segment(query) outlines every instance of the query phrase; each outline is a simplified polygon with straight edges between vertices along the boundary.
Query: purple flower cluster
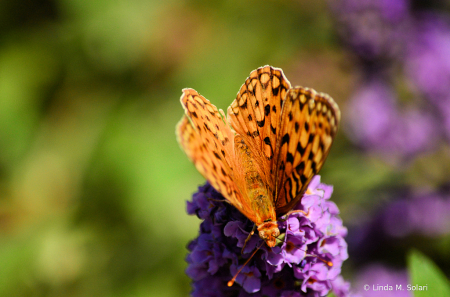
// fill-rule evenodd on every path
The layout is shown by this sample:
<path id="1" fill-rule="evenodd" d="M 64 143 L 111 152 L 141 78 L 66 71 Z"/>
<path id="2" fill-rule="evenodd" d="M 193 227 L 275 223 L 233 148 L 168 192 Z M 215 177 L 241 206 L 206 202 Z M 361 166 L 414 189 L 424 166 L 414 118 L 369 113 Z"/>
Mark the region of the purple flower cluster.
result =
<path id="1" fill-rule="evenodd" d="M 381 214 L 381 219 L 383 223 L 382 227 L 389 236 L 401 238 L 414 234 L 432 237 L 450 234 L 450 218 L 448 214 L 450 213 L 450 197 L 434 193 L 416 197 L 409 199 L 401 199 L 395 201 L 385 208 Z"/>
<path id="2" fill-rule="evenodd" d="M 350 283 L 344 281 L 340 274 L 343 261 L 348 258 L 347 245 L 344 238 L 348 232 L 338 215 L 339 211 L 336 205 L 329 200 L 333 190 L 331 186 L 320 183 L 320 177 L 316 175 L 311 182 L 307 192 L 294 210 L 302 210 L 284 217 L 278 223 L 281 234 L 279 244 L 270 249 L 256 233 L 252 236 L 243 249 L 245 242 L 254 224 L 232 206 L 209 184 L 199 187 L 199 191 L 193 195 L 193 200 L 187 202 L 187 213 L 197 215 L 202 221 L 199 236 L 188 244 L 189 253 L 187 257 L 188 266 L 186 273 L 193 280 L 191 296 L 278 296 L 282 297 L 307 296 L 324 296 L 332 290 L 337 297 L 348 296 Z M 228 287 L 227 283 L 259 246 L 260 248 L 238 275 L 234 286 Z"/>
<path id="3" fill-rule="evenodd" d="M 387 260 L 391 263 L 395 261 L 396 253 L 399 255 L 403 252 L 401 250 L 407 242 L 416 247 L 422 246 L 426 247 L 433 239 L 450 235 L 450 218 L 448 214 L 450 211 L 450 195 L 442 192 L 432 192 L 430 193 L 417 195 L 403 194 L 401 198 L 388 203 L 378 210 L 373 216 L 365 222 L 360 222 L 355 226 L 350 226 L 352 236 L 347 239 L 349 244 L 349 249 L 352 255 L 352 259 L 359 263 L 364 262 L 369 262 L 375 259 L 386 258 L 386 249 L 391 251 L 390 257 Z M 424 236 L 428 239 L 424 241 Z"/>
<path id="4" fill-rule="evenodd" d="M 349 109 L 346 130 L 350 138 L 364 149 L 383 154 L 388 153 L 385 157 L 389 157 L 397 159 L 404 157 L 411 157 L 421 152 L 433 149 L 437 138 L 439 129 L 435 129 L 438 123 L 433 113 L 424 109 L 420 110 L 413 107 L 400 111 L 398 104 L 398 96 L 385 80 L 379 79 L 373 79 L 361 84 L 350 99 L 348 107 Z"/>
<path id="5" fill-rule="evenodd" d="M 406 54 L 405 66 L 406 72 L 410 82 L 424 97 L 431 104 L 435 107 L 438 116 L 444 124 L 443 127 L 447 138 L 450 139 L 450 57 L 449 53 L 450 49 L 450 17 L 447 15 L 438 15 L 430 13 L 423 13 L 420 16 L 414 29 L 414 34 L 415 38 L 408 43 Z"/>
<path id="6" fill-rule="evenodd" d="M 362 75 L 360 84 L 349 102 L 350 111 L 347 118 L 347 133 L 354 142 L 367 150 L 383 153 L 386 156 L 398 158 L 410 158 L 421 152 L 433 149 L 438 143 L 439 137 L 446 136 L 450 141 L 450 54 L 450 21 L 448 16 L 434 12 L 415 11 L 409 1 L 405 0 L 340 0 L 329 2 L 342 40 L 358 59 Z"/>
<path id="7" fill-rule="evenodd" d="M 337 29 L 344 42 L 361 60 L 366 62 L 378 60 L 382 57 L 384 59 L 390 59 L 398 56 L 402 49 L 402 43 L 409 38 L 404 34 L 409 25 L 410 21 L 408 12 L 409 8 L 409 4 L 407 0 L 367 0 L 363 1 L 359 0 L 334 0 L 329 2 L 338 25 Z"/>

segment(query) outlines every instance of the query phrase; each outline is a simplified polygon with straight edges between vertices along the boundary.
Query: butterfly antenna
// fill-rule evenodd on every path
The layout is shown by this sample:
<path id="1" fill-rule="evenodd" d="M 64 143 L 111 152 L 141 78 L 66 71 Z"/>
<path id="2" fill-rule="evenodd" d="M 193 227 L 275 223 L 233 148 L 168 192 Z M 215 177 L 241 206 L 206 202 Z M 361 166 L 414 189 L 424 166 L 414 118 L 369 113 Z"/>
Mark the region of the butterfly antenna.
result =
<path id="1" fill-rule="evenodd" d="M 242 270 L 249 262 L 260 248 L 261 248 L 264 243 L 264 241 L 263 241 L 252 254 L 243 265 L 237 272 L 233 277 L 227 284 L 230 288 L 233 285 L 237 277 Z"/>
<path id="2" fill-rule="evenodd" d="M 253 235 L 255 230 L 256 230 L 256 224 L 254 224 L 254 225 L 251 232 L 249 234 L 245 241 L 241 251 L 241 256 L 244 252 L 244 250 L 248 242 Z"/>
<path id="3" fill-rule="evenodd" d="M 326 264 L 327 266 L 332 267 L 333 265 L 334 264 L 330 261 L 328 261 L 316 255 L 307 254 L 304 256 L 310 257 L 314 257 Z"/>

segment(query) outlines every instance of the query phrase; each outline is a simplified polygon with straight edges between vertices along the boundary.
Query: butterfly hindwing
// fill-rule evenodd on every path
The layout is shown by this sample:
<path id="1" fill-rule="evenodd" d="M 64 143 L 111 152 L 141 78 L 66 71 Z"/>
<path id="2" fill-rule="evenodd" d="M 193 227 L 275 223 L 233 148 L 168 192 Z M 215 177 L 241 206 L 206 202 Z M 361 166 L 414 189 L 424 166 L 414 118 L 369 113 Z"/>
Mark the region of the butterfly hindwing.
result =
<path id="1" fill-rule="evenodd" d="M 338 107 L 331 97 L 307 88 L 297 87 L 289 90 L 284 101 L 280 122 L 280 130 L 277 136 L 277 155 L 274 169 L 276 182 L 274 201 L 278 215 L 286 213 L 298 202 L 313 176 L 319 172 L 327 156 L 337 130 L 340 114 Z"/>

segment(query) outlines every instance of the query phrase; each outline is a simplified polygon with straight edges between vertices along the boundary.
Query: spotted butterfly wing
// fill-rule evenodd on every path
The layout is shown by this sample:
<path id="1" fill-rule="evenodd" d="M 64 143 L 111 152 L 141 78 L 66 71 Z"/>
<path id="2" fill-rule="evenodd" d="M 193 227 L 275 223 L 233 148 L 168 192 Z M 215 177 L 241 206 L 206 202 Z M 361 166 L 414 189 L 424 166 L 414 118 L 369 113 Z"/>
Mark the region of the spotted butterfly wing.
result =
<path id="1" fill-rule="evenodd" d="M 332 98 L 325 94 L 320 93 L 308 88 L 296 87 L 289 90 L 284 101 L 277 137 L 276 161 L 273 168 L 275 173 L 276 185 L 274 204 L 278 215 L 284 214 L 290 210 L 296 205 L 307 188 L 310 181 L 321 169 L 328 154 L 336 134 L 340 115 L 339 108 Z"/>
<path id="2" fill-rule="evenodd" d="M 176 130 L 178 141 L 183 149 L 199 171 L 210 183 L 215 189 L 219 192 L 232 204 L 251 220 L 256 221 L 260 220 L 258 213 L 255 213 L 249 206 L 249 199 L 244 183 L 245 179 L 242 175 L 241 166 L 237 162 L 235 154 L 235 142 L 239 140 L 224 121 L 222 115 L 215 106 L 193 89 L 184 89 L 180 100 L 185 110 L 185 114 L 178 124 Z"/>
<path id="3" fill-rule="evenodd" d="M 250 75 L 242 86 L 235 99 L 228 109 L 228 121 L 235 131 L 243 137 L 259 158 L 258 162 L 260 165 L 261 174 L 266 180 L 268 189 L 269 187 L 271 194 L 275 187 L 274 162 L 275 162 L 277 135 L 279 128 L 282 107 L 287 92 L 291 87 L 290 83 L 285 77 L 281 69 L 265 66 L 252 71 Z"/>
<path id="4" fill-rule="evenodd" d="M 279 234 L 277 223 L 277 215 L 282 215 L 291 210 L 301 198 L 313 176 L 320 170 L 327 156 L 337 130 L 340 114 L 338 107 L 329 96 L 310 89 L 301 87 L 291 88 L 281 69 L 266 66 L 254 70 L 239 91 L 237 97 L 228 109 L 228 126 L 215 106 L 192 89 L 185 89 L 181 98 L 186 114 L 178 124 L 177 133 L 180 144 L 197 168 L 214 187 L 232 204 L 257 225 L 260 237 L 272 248 L 275 244 L 275 239 Z"/>

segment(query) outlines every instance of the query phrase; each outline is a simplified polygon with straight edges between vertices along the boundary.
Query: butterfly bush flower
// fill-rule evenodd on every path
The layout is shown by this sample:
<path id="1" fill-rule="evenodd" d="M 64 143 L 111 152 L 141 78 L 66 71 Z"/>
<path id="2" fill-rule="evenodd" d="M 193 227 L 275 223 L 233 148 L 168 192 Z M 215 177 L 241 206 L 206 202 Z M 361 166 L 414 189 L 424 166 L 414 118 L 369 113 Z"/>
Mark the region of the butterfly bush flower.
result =
<path id="1" fill-rule="evenodd" d="M 383 156 L 401 160 L 413 157 L 420 153 L 437 147 L 439 137 L 446 136 L 450 140 L 450 54 L 450 17 L 442 13 L 419 11 L 408 0 L 367 0 L 363 1 L 351 0 L 329 1 L 337 25 L 337 29 L 342 41 L 358 59 L 361 76 L 360 84 L 349 101 L 350 115 L 347 119 L 347 132 L 355 143 L 368 150 L 382 153 Z M 400 104 L 401 100 L 408 104 Z"/>
<path id="2" fill-rule="evenodd" d="M 351 236 L 347 238 L 349 248 L 349 252 L 352 256 L 352 260 L 356 263 L 367 263 L 376 259 L 378 260 L 383 259 L 389 263 L 395 262 L 402 252 L 400 252 L 406 243 L 417 248 L 421 247 L 430 248 L 429 244 L 437 239 L 450 235 L 450 218 L 448 214 L 450 211 L 450 196 L 448 192 L 432 191 L 433 192 L 412 195 L 407 193 L 397 196 L 401 197 L 384 205 L 369 218 L 364 222 L 359 222 L 354 226 L 349 226 Z M 392 254 L 386 254 L 386 250 L 390 250 Z"/>
<path id="3" fill-rule="evenodd" d="M 193 195 L 192 201 L 187 201 L 187 210 L 190 215 L 197 215 L 202 221 L 198 237 L 188 244 L 189 253 L 186 259 L 188 266 L 186 273 L 192 280 L 192 296 L 324 296 L 332 290 L 337 296 L 349 296 L 349 283 L 344 281 L 340 274 L 342 264 L 348 257 L 345 238 L 347 231 L 338 215 L 339 211 L 336 205 L 329 200 L 333 190 L 331 186 L 320 183 L 320 177 L 316 175 L 310 183 L 307 191 L 292 213 L 277 223 L 282 235 L 278 244 L 270 249 L 256 233 L 245 243 L 254 224 L 232 206 L 209 184 L 199 187 L 199 191 Z M 227 284 L 258 247 L 259 249 L 254 256 L 238 275 L 234 285 L 228 288 Z"/>
<path id="4" fill-rule="evenodd" d="M 329 2 L 336 21 L 338 25 L 337 29 L 344 43 L 364 62 L 372 62 L 380 59 L 385 61 L 393 58 L 397 58 L 402 52 L 403 42 L 408 39 L 407 29 L 410 23 L 409 8 L 409 1 L 405 0 L 368 0 L 364 1 L 356 0 L 331 0 Z"/>
<path id="5" fill-rule="evenodd" d="M 444 236 L 450 234 L 450 218 L 448 214 L 450 211 L 450 195 L 444 193 L 432 192 L 430 193 L 404 197 L 393 201 L 382 207 L 371 220 L 363 224 L 360 224 L 352 230 L 353 237 L 349 239 L 355 257 L 366 257 L 374 252 L 375 248 L 380 247 L 384 249 L 390 244 L 394 244 L 395 239 L 402 240 L 407 237 L 412 235 L 425 236 L 430 238 Z"/>
<path id="6" fill-rule="evenodd" d="M 450 34 L 450 16 L 436 13 L 422 13 L 417 19 L 416 25 L 414 28 L 414 39 L 409 40 L 405 64 L 405 71 L 410 81 L 423 95 L 426 100 L 436 108 L 438 117 L 444 122 L 444 132 L 449 140 L 450 138 Z"/>
<path id="7" fill-rule="evenodd" d="M 400 111 L 397 105 L 398 100 L 397 95 L 388 84 L 387 82 L 381 79 L 372 79 L 358 87 L 350 100 L 347 127 L 347 132 L 354 142 L 360 143 L 362 147 L 368 150 L 400 156 L 413 156 L 421 152 L 429 150 L 434 147 L 434 144 L 437 137 L 436 132 L 436 121 L 432 113 L 425 110 L 419 110 L 415 108 L 411 108 Z"/>

